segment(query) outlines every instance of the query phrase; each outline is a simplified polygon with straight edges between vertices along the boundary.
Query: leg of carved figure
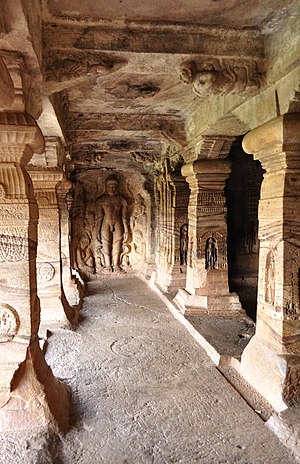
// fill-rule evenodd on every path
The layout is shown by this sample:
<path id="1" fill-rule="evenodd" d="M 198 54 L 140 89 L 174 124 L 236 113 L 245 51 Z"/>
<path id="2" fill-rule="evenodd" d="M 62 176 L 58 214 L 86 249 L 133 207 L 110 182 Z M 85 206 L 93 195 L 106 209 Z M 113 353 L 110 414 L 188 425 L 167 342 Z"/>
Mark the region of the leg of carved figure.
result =
<path id="1" fill-rule="evenodd" d="M 112 255 L 112 263 L 115 271 L 120 269 L 120 258 L 122 249 L 123 229 L 122 225 L 118 222 L 115 226 L 115 230 L 113 234 Z"/>
<path id="2" fill-rule="evenodd" d="M 69 401 L 67 388 L 55 379 L 40 349 L 37 335 L 39 324 L 40 309 L 37 294 L 36 271 L 36 254 L 38 210 L 33 194 L 32 183 L 24 167 L 32 156 L 33 150 L 38 154 L 44 151 L 43 137 L 33 118 L 25 113 L 3 112 L 0 116 L 0 267 L 0 373 L 0 431 L 6 431 L 45 426 L 56 419 L 64 429 L 67 425 Z"/>
<path id="3" fill-rule="evenodd" d="M 182 173 L 186 176 L 191 190 L 188 209 L 189 221 L 189 243 L 186 288 L 178 292 L 175 299 L 186 313 L 212 313 L 220 315 L 238 315 L 243 312 L 237 295 L 229 293 L 228 278 L 227 249 L 227 231 L 225 197 L 224 191 L 225 183 L 230 171 L 230 165 L 228 161 L 221 159 L 213 160 L 199 160 L 183 166 Z"/>
<path id="4" fill-rule="evenodd" d="M 260 160 L 265 171 L 259 206 L 259 237 L 260 243 L 257 318 L 256 333 L 243 353 L 241 371 L 245 378 L 270 401 L 274 408 L 279 411 L 285 409 L 287 405 L 300 404 L 300 308 L 299 304 L 300 232 L 300 114 L 287 114 L 271 121 L 256 129 L 245 136 L 243 143 L 244 150 L 248 153 L 254 154 L 255 159 Z"/>
<path id="5" fill-rule="evenodd" d="M 112 233 L 110 232 L 110 228 L 108 224 L 104 223 L 102 225 L 101 232 L 102 252 L 104 257 L 105 267 L 107 268 L 111 268 L 111 259 L 112 239 Z"/>

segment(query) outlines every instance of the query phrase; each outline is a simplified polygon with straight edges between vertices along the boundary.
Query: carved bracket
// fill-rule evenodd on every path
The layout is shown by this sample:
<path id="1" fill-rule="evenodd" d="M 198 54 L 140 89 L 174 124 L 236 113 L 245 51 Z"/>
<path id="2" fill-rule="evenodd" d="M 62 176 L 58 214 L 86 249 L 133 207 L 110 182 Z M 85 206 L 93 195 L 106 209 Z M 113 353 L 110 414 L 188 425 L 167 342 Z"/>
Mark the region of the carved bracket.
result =
<path id="1" fill-rule="evenodd" d="M 205 97 L 213 95 L 225 95 L 229 94 L 236 95 L 255 95 L 262 89 L 264 82 L 264 72 L 261 65 L 257 61 L 240 59 L 212 59 L 200 62 L 191 61 L 185 62 L 180 65 L 179 72 L 181 81 L 186 85 L 193 84 L 193 90 L 195 94 L 201 97 Z"/>

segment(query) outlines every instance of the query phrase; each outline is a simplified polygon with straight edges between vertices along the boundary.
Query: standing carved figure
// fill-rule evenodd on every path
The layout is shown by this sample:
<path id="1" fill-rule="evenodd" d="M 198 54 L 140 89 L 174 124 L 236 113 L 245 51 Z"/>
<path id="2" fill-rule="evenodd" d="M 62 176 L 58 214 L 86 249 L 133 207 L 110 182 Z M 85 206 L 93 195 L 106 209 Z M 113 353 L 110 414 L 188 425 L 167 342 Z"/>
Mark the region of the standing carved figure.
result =
<path id="1" fill-rule="evenodd" d="M 101 244 L 104 261 L 104 265 L 107 272 L 121 272 L 120 261 L 123 243 L 127 242 L 128 236 L 127 209 L 127 202 L 118 192 L 118 180 L 113 174 L 105 179 L 105 193 L 98 198 L 96 202 L 96 216 L 97 238 Z"/>
<path id="2" fill-rule="evenodd" d="M 212 237 L 211 237 L 207 240 L 206 245 L 206 269 L 212 270 L 213 269 L 217 269 L 218 267 L 217 263 L 218 259 L 217 240 Z"/>
<path id="3" fill-rule="evenodd" d="M 180 229 L 180 265 L 187 265 L 187 261 L 188 243 L 188 223 L 187 225 L 186 223 L 182 225 Z"/>

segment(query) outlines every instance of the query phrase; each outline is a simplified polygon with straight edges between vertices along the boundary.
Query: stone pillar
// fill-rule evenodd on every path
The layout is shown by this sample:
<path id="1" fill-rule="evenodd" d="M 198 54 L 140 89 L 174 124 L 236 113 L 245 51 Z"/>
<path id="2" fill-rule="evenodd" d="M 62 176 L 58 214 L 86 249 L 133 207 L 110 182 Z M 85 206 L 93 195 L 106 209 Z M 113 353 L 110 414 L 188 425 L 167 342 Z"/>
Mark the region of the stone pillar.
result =
<path id="1" fill-rule="evenodd" d="M 160 193 L 157 197 L 159 200 L 158 210 L 160 216 L 158 221 L 159 235 L 160 236 L 157 261 L 157 283 L 164 291 L 169 292 L 180 287 L 184 286 L 186 278 L 186 262 L 187 252 L 181 251 L 183 240 L 182 236 L 185 232 L 186 240 L 187 240 L 188 202 L 189 191 L 187 181 L 177 172 L 166 172 L 160 175 L 157 180 L 157 189 Z"/>
<path id="2" fill-rule="evenodd" d="M 84 288 L 83 281 L 79 281 L 80 277 L 76 278 L 72 273 L 70 255 L 70 221 L 68 203 L 67 199 L 73 186 L 72 182 L 68 179 L 64 179 L 58 184 L 57 191 L 58 205 L 59 209 L 60 229 L 61 262 L 62 279 L 63 293 L 71 306 L 76 306 L 80 305 Z"/>
<path id="3" fill-rule="evenodd" d="M 300 120 L 300 114 L 288 114 L 279 117 L 248 133 L 243 140 L 243 148 L 248 153 L 254 154 L 254 158 L 261 161 L 263 167 L 266 171 L 262 185 L 259 206 L 259 238 L 260 242 L 259 261 L 257 323 L 256 333 L 245 350 L 242 357 L 241 373 L 279 412 L 289 405 L 300 404 L 300 308 L 299 304 L 300 288 Z"/>
<path id="4" fill-rule="evenodd" d="M 223 159 L 199 159 L 182 166 L 182 174 L 186 177 L 190 187 L 190 194 L 188 210 L 188 235 L 189 239 L 186 284 L 185 289 L 180 289 L 174 300 L 186 314 L 194 314 L 239 315 L 243 312 L 237 295 L 229 293 L 228 278 L 227 247 L 227 231 L 225 197 L 224 190 L 226 181 L 230 171 L 230 163 Z"/>
<path id="5" fill-rule="evenodd" d="M 56 419 L 62 428 L 66 428 L 68 423 L 69 398 L 67 388 L 55 379 L 40 350 L 37 333 L 40 321 L 40 309 L 37 294 L 36 269 L 36 255 L 38 211 L 30 178 L 24 168 L 30 159 L 34 151 L 40 153 L 45 149 L 43 137 L 34 119 L 24 112 L 0 112 L 0 301 L 0 431 L 6 431 L 45 426 Z"/>
<path id="6" fill-rule="evenodd" d="M 60 229 L 60 222 L 56 188 L 63 176 L 63 170 L 59 167 L 42 167 L 40 168 L 31 166 L 28 170 L 33 183 L 34 192 L 39 208 L 38 240 L 37 255 L 37 275 L 38 295 L 40 300 L 41 310 L 41 318 L 40 333 L 43 334 L 44 330 L 51 326 L 69 326 L 76 323 L 77 318 L 75 313 L 69 305 L 65 297 L 62 287 Z"/>

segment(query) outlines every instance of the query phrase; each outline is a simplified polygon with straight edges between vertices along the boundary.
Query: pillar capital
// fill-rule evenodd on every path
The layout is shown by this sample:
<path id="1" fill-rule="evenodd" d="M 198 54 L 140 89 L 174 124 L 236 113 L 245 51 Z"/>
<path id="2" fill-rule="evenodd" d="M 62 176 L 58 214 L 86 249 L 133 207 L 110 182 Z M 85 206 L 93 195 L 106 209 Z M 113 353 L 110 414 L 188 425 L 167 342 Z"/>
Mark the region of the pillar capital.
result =
<path id="1" fill-rule="evenodd" d="M 276 170 L 282 168 L 293 168 L 295 160 L 300 160 L 300 113 L 292 113 L 283 115 L 268 122 L 246 134 L 243 140 L 243 149 L 248 153 L 254 155 L 254 159 L 260 160 L 263 166 L 267 171 Z M 298 156 L 289 156 L 289 154 L 297 152 Z"/>
<path id="2" fill-rule="evenodd" d="M 201 135 L 201 137 L 188 148 L 183 155 L 184 159 L 187 164 L 197 160 L 215 160 L 227 158 L 228 154 L 230 150 L 231 146 L 236 137 L 227 136 Z"/>
<path id="3" fill-rule="evenodd" d="M 182 175 L 188 178 L 194 176 L 201 177 L 201 174 L 205 179 L 208 176 L 214 175 L 228 176 L 230 172 L 230 163 L 228 160 L 218 159 L 211 160 L 203 159 L 198 159 L 182 166 L 181 173 L 182 171 Z"/>
<path id="4" fill-rule="evenodd" d="M 43 134 L 33 117 L 27 113 L 19 112 L 0 112 L 0 163 L 16 163 L 22 166 L 25 166 L 31 158 L 34 152 L 39 154 L 43 153 L 45 147 Z"/>

